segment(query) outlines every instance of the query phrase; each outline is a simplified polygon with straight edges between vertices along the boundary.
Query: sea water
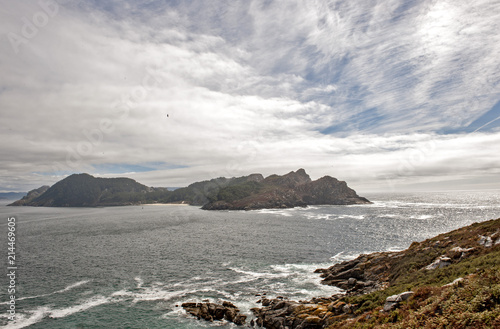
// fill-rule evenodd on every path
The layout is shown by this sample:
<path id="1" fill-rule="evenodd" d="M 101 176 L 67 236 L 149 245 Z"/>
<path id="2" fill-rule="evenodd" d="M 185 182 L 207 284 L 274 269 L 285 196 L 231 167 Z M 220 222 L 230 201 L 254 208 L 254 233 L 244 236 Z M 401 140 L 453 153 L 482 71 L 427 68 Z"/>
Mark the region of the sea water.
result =
<path id="1" fill-rule="evenodd" d="M 314 270 L 370 252 L 405 249 L 414 241 L 419 241 L 472 223 L 500 217 L 500 191 L 491 190 L 482 192 L 460 191 L 435 193 L 379 194 L 365 195 L 374 203 L 369 205 L 337 206 L 317 206 L 290 209 L 250 211 L 205 211 L 193 206 L 169 205 L 153 205 L 98 208 L 44 208 L 0 206 L 0 250 L 4 275 L 0 282 L 0 326 L 8 328 L 230 328 L 235 325 L 225 322 L 206 323 L 187 315 L 180 306 L 183 302 L 208 300 L 214 302 L 231 301 L 249 316 L 263 293 L 270 298 L 280 296 L 295 300 L 306 300 L 316 296 L 329 296 L 340 291 L 336 288 L 323 285 Z M 7 221 L 8 216 L 16 216 L 16 321 L 8 320 Z"/>

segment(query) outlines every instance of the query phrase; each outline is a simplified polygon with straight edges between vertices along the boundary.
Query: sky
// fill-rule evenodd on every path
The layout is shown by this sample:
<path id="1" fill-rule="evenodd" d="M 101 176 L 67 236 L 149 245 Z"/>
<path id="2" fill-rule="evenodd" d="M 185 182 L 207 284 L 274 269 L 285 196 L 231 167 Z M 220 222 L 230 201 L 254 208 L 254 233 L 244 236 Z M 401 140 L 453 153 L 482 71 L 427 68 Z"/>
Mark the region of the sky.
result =
<path id="1" fill-rule="evenodd" d="M 0 192 L 25 191 L 54 183 L 72 173 L 84 172 L 101 177 L 129 177 L 149 186 L 177 187 L 216 177 L 236 177 L 254 173 L 283 174 L 303 167 L 313 179 L 328 175 L 344 180 L 359 193 L 467 189 L 500 189 L 500 2 L 496 0 L 372 0 L 368 1 L 324 0 L 254 0 L 130 1 L 41 0 L 37 1 L 0 0 Z"/>

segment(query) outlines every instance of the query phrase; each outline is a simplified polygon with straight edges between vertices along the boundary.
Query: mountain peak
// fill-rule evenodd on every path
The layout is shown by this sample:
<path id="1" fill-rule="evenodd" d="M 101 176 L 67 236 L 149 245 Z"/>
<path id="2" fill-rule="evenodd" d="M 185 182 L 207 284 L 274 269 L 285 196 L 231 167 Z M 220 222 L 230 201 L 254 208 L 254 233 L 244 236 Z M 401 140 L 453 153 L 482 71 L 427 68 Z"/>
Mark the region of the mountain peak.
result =
<path id="1" fill-rule="evenodd" d="M 266 178 L 265 181 L 270 184 L 283 187 L 291 188 L 311 182 L 310 176 L 306 173 L 304 169 L 300 169 L 296 171 L 297 172 L 292 171 L 282 176 L 276 175 L 272 175 Z"/>

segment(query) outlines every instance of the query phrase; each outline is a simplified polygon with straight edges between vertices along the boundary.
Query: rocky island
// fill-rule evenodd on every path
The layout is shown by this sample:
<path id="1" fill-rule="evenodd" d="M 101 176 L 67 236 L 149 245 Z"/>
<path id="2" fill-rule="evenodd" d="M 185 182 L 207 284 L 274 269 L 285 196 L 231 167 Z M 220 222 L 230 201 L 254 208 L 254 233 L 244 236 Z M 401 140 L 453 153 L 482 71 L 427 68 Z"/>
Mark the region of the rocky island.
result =
<path id="1" fill-rule="evenodd" d="M 363 204 L 371 203 L 365 198 L 359 197 L 354 190 L 348 187 L 346 183 L 329 176 L 325 176 L 313 182 L 304 169 L 300 169 L 295 172 L 291 172 L 283 176 L 273 175 L 265 178 L 259 174 L 252 175 L 252 179 L 241 184 L 220 189 L 216 196 L 208 203 L 204 205 L 202 209 L 211 210 L 247 210 L 277 208 L 290 208 L 311 205 L 340 205 Z"/>
<path id="2" fill-rule="evenodd" d="M 156 188 L 143 185 L 129 178 L 97 178 L 87 174 L 74 174 L 67 177 L 50 187 L 45 186 L 29 192 L 27 196 L 9 205 L 14 206 L 84 207 L 107 206 L 117 206 L 152 203 L 183 203 L 191 205 L 201 206 L 203 210 L 250 210 L 272 208 L 286 208 L 301 207 L 309 205 L 346 205 L 371 203 L 367 199 L 359 196 L 345 182 L 329 176 L 325 176 L 313 182 L 303 168 L 282 176 L 272 175 L 265 178 L 260 174 L 253 174 L 241 177 L 226 178 L 222 177 L 206 181 L 197 182 L 185 187 L 171 191 L 165 188 Z"/>

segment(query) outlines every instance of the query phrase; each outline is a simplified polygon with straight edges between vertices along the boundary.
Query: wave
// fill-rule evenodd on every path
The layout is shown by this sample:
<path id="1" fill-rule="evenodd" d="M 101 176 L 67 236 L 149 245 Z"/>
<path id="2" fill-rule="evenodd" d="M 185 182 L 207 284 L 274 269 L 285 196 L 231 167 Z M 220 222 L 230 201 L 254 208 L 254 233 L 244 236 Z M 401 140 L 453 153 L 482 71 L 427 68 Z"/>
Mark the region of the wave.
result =
<path id="1" fill-rule="evenodd" d="M 20 313 L 16 311 L 16 316 L 15 320 L 9 322 L 4 328 L 7 329 L 18 329 L 27 327 L 37 323 L 43 320 L 47 313 L 51 309 L 48 307 L 40 307 L 32 311 L 27 311 L 28 314 L 24 313 Z"/>
<path id="2" fill-rule="evenodd" d="M 185 290 L 168 290 L 168 288 L 161 286 L 155 286 L 142 288 L 140 292 L 134 291 L 124 290 L 116 291 L 110 295 L 114 298 L 119 297 L 123 300 L 129 300 L 132 304 L 136 304 L 144 301 L 148 302 L 155 301 L 166 301 L 182 297 L 195 292 L 199 291 L 201 289 Z"/>
<path id="3" fill-rule="evenodd" d="M 320 220 L 332 220 L 337 218 L 330 218 L 334 216 L 333 214 L 307 214 L 305 215 L 307 219 Z"/>
<path id="4" fill-rule="evenodd" d="M 291 212 L 292 209 L 294 209 L 296 208 L 292 208 L 290 209 L 284 209 L 286 210 L 280 209 L 265 209 L 257 210 L 257 213 L 263 214 L 267 214 L 280 215 L 286 217 L 290 217 L 294 215 Z"/>
<path id="5" fill-rule="evenodd" d="M 365 215 L 341 215 L 337 218 L 345 218 L 358 219 L 360 220 L 365 218 Z"/>
<path id="6" fill-rule="evenodd" d="M 136 288 L 138 288 L 138 289 L 142 287 L 144 283 L 144 281 L 139 277 L 135 277 L 134 279 L 137 283 Z"/>
<path id="7" fill-rule="evenodd" d="M 371 252 L 365 252 L 361 253 L 357 252 L 350 252 L 342 251 L 331 257 L 329 258 L 336 263 L 340 263 L 345 261 L 349 261 L 355 259 L 362 254 L 369 253 Z"/>
<path id="8" fill-rule="evenodd" d="M 114 300 L 108 297 L 98 296 L 94 296 L 89 299 L 84 301 L 80 304 L 58 309 L 53 309 L 48 306 L 39 307 L 33 310 L 29 310 L 22 313 L 18 312 L 17 311 L 15 320 L 9 322 L 4 328 L 9 329 L 15 329 L 24 328 L 35 324 L 41 321 L 45 318 L 63 318 L 70 315 L 87 310 L 94 307 L 105 304 L 118 301 L 119 300 Z"/>
<path id="9" fill-rule="evenodd" d="M 54 318 L 62 318 L 71 315 L 75 313 L 81 312 L 100 305 L 107 304 L 111 302 L 116 302 L 116 300 L 113 301 L 112 299 L 108 297 L 99 296 L 95 296 L 88 300 L 87 300 L 81 304 L 72 306 L 66 308 L 50 310 L 51 311 L 47 312 L 49 317 Z"/>
<path id="10" fill-rule="evenodd" d="M 264 278 L 280 278 L 285 277 L 289 275 L 289 273 L 279 273 L 259 272 L 255 272 L 241 269 L 234 267 L 229 267 L 228 269 L 238 273 L 244 274 L 257 279 Z"/>
<path id="11" fill-rule="evenodd" d="M 63 289 L 50 293 L 39 295 L 31 296 L 21 297 L 17 299 L 19 301 L 28 299 L 32 299 L 45 297 L 60 293 L 63 293 L 71 290 L 80 286 L 88 283 L 92 281 L 90 280 L 84 280 L 75 283 L 68 286 Z M 7 302 L 2 302 L 0 305 L 4 304 L 4 305 L 9 303 Z"/>
<path id="12" fill-rule="evenodd" d="M 402 247 L 396 246 L 391 246 L 393 247 L 389 247 L 387 250 L 387 251 L 392 252 L 399 252 L 404 250 L 407 249 Z"/>
<path id="13" fill-rule="evenodd" d="M 423 220 L 430 219 L 434 217 L 433 215 L 422 215 L 418 216 L 411 216 L 410 218 L 419 220 Z"/>

